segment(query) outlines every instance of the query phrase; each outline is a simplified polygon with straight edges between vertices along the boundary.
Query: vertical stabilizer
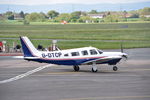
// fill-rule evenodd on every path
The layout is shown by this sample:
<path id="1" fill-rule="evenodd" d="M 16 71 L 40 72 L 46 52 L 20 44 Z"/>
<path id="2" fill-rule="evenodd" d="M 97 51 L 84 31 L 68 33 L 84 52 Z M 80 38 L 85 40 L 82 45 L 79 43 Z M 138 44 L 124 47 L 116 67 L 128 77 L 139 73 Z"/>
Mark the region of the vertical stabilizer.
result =
<path id="1" fill-rule="evenodd" d="M 22 48 L 24 55 L 24 57 L 35 57 L 38 52 L 38 51 L 31 42 L 28 38 L 29 37 L 24 36 L 22 37 L 20 37 L 20 41 L 21 41 Z"/>

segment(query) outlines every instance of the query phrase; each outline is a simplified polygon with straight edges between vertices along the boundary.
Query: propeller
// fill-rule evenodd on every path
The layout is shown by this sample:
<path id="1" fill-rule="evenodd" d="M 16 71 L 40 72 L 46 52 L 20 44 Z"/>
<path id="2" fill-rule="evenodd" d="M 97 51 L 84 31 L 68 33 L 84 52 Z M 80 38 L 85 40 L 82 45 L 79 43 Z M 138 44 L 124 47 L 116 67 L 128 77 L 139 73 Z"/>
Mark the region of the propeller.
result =
<path id="1" fill-rule="evenodd" d="M 125 62 L 128 58 L 128 57 L 126 53 L 124 53 L 123 45 L 123 41 L 121 41 L 120 47 L 121 49 L 122 54 L 123 53 L 122 57 L 124 60 Z"/>
<path id="2" fill-rule="evenodd" d="M 122 54 L 123 52 L 123 40 L 120 45 L 121 49 Z"/>

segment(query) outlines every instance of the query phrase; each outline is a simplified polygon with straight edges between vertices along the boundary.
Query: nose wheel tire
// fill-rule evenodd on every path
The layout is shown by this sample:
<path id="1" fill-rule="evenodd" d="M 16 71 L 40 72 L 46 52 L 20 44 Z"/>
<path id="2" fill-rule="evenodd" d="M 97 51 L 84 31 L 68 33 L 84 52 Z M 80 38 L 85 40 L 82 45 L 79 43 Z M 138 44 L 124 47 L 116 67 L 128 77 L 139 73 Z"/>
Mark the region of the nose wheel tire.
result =
<path id="1" fill-rule="evenodd" d="M 80 69 L 80 67 L 76 65 L 77 66 L 73 66 L 74 70 L 75 71 L 79 71 Z"/>
<path id="2" fill-rule="evenodd" d="M 113 71 L 117 71 L 118 69 L 117 65 L 116 67 L 115 65 L 113 68 Z"/>
<path id="3" fill-rule="evenodd" d="M 97 72 L 99 70 L 92 68 L 92 72 Z"/>

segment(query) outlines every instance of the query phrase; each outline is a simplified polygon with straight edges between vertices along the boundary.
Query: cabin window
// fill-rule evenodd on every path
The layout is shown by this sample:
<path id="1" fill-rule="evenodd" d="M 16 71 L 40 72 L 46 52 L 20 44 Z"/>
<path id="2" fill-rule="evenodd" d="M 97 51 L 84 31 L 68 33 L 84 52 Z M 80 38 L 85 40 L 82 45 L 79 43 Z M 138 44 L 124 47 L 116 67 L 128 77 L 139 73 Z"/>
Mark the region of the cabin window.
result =
<path id="1" fill-rule="evenodd" d="M 94 49 L 90 50 L 90 52 L 91 55 L 96 55 L 97 53 L 98 52 Z"/>
<path id="2" fill-rule="evenodd" d="M 64 56 L 70 56 L 68 54 L 64 54 Z"/>
<path id="3" fill-rule="evenodd" d="M 88 51 L 86 50 L 82 51 L 81 50 L 82 55 L 88 55 Z"/>
<path id="4" fill-rule="evenodd" d="M 79 56 L 79 52 L 72 52 L 71 55 L 74 56 Z"/>

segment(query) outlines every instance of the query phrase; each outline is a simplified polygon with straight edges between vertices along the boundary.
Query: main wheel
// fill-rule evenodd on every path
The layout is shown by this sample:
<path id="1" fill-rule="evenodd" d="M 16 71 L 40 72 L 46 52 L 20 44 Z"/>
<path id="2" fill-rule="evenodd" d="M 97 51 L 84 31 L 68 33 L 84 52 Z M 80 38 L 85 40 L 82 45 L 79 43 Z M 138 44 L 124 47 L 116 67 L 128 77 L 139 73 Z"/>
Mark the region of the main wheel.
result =
<path id="1" fill-rule="evenodd" d="M 118 67 L 114 66 L 113 69 L 115 71 L 119 70 L 118 69 Z"/>
<path id="2" fill-rule="evenodd" d="M 80 67 L 76 65 L 75 67 L 74 65 L 74 71 L 79 71 L 80 69 Z"/>
<path id="3" fill-rule="evenodd" d="M 97 72 L 99 70 L 92 68 L 92 72 Z"/>

